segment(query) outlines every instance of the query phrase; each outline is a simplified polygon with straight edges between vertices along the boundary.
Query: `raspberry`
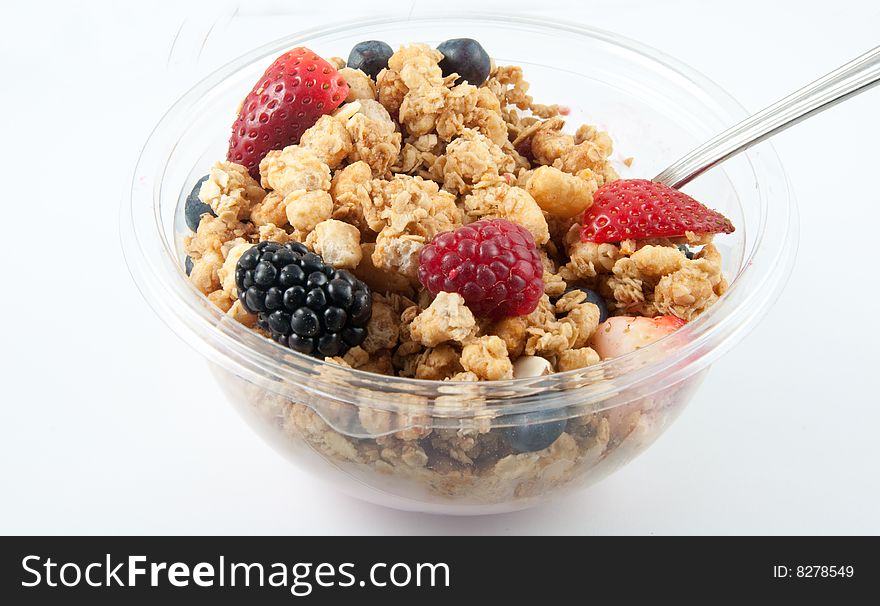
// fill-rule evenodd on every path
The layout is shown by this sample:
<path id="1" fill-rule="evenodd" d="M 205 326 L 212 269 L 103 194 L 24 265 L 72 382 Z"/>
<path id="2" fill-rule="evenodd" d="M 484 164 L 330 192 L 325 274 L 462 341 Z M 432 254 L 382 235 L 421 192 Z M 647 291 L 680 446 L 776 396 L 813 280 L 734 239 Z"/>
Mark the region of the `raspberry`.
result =
<path id="1" fill-rule="evenodd" d="M 495 319 L 528 314 L 535 309 L 543 293 L 543 265 L 531 233 L 523 227 L 503 219 L 479 221 L 453 231 L 439 234 L 420 251 L 419 280 L 434 295 L 441 291 L 459 293 L 475 315 Z"/>

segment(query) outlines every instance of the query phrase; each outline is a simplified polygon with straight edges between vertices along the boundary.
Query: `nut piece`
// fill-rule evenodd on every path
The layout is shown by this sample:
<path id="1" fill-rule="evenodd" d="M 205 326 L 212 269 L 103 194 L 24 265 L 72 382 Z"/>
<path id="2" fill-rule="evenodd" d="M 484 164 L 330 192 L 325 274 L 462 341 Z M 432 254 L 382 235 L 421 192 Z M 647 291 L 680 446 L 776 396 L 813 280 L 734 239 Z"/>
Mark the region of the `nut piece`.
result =
<path id="1" fill-rule="evenodd" d="M 553 216 L 564 219 L 571 218 L 581 213 L 593 204 L 593 195 L 599 187 L 595 179 L 587 179 L 569 174 L 551 166 L 542 166 L 535 170 L 526 185 L 526 189 L 542 209 Z"/>
<path id="2" fill-rule="evenodd" d="M 553 374 L 553 366 L 548 360 L 542 357 L 525 355 L 518 358 L 513 364 L 513 378 L 522 378 L 544 376 Z"/>
<path id="3" fill-rule="evenodd" d="M 322 257 L 326 263 L 336 268 L 354 269 L 360 263 L 362 256 L 360 245 L 360 232 L 356 227 L 347 223 L 333 219 L 329 219 L 317 224 L 313 232 L 309 234 L 306 244 Z"/>
<path id="4" fill-rule="evenodd" d="M 475 319 L 471 311 L 466 306 L 463 297 L 457 293 L 440 292 L 428 308 L 422 312 L 412 321 L 410 328 L 412 339 L 428 347 L 434 347 L 446 341 L 453 341 L 462 342 L 476 334 L 477 328 Z M 495 337 L 503 345 L 503 341 Z M 506 347 L 504 349 L 506 358 Z"/>

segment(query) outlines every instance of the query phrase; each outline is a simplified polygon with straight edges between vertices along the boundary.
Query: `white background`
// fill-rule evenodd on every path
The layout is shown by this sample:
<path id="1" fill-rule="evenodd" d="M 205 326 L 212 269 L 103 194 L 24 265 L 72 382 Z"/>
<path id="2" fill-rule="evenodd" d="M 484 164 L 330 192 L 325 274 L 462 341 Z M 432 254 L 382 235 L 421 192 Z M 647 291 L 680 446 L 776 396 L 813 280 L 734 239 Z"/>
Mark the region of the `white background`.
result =
<path id="1" fill-rule="evenodd" d="M 270 450 L 242 423 L 220 394 L 203 362 L 164 326 L 141 299 L 127 273 L 118 242 L 118 206 L 138 148 L 163 111 L 194 78 L 265 39 L 237 39 L 231 10 L 220 3 L 20 2 L 4 9 L 4 35 L 0 37 L 0 170 L 2 174 L 2 344 L 0 348 L 0 530 L 4 533 L 657 533 L 880 533 L 878 305 L 880 89 L 864 94 L 777 137 L 775 143 L 801 207 L 802 237 L 798 262 L 786 292 L 760 326 L 715 366 L 689 408 L 657 444 L 626 468 L 590 490 L 536 510 L 484 518 L 446 518 L 384 510 L 328 491 Z M 694 0 L 519 3 L 507 0 L 478 7 L 579 21 L 636 38 L 692 64 L 755 110 L 877 44 L 880 7 L 875 0 L 712 3 Z M 235 20 L 282 10 L 301 13 L 301 28 L 376 13 L 420 14 L 433 8 L 431 1 L 370 3 L 245 3 Z M 452 12 L 476 3 L 443 0 Z"/>

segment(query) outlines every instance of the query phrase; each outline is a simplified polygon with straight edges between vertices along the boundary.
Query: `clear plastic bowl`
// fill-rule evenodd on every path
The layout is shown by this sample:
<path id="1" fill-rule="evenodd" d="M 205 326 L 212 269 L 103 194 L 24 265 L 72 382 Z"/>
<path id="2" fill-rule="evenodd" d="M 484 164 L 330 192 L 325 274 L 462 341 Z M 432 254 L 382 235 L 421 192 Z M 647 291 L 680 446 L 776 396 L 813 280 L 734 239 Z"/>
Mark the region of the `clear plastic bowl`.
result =
<path id="1" fill-rule="evenodd" d="M 142 150 L 121 217 L 123 248 L 135 281 L 156 312 L 181 338 L 204 354 L 229 399 L 264 437 L 289 458 L 343 490 L 368 501 L 402 509 L 455 514 L 484 514 L 525 508 L 601 479 L 639 454 L 665 430 L 690 399 L 710 364 L 749 330 L 779 295 L 792 266 L 797 240 L 796 211 L 781 164 L 769 144 L 763 144 L 698 178 L 686 191 L 732 218 L 737 232 L 717 239 L 730 289 L 709 311 L 654 345 L 592 367 L 538 378 L 476 383 L 433 382 L 376 375 L 332 365 L 290 351 L 227 318 L 190 284 L 183 269 L 183 202 L 196 181 L 223 155 L 237 105 L 273 58 L 290 47 L 304 44 L 325 57 L 345 55 L 358 40 L 381 39 L 393 45 L 417 41 L 433 44 L 461 35 L 479 39 L 499 64 L 521 65 L 537 101 L 570 106 L 569 128 L 588 122 L 609 130 L 619 158 L 635 157 L 631 170 L 618 163 L 623 176 L 651 177 L 675 158 L 747 114 L 732 97 L 706 77 L 659 52 L 613 34 L 576 25 L 525 18 L 470 16 L 461 18 L 427 18 L 338 24 L 285 37 L 245 54 L 196 84 L 161 119 Z M 504 427 L 566 420 L 565 432 L 551 447 L 539 452 L 517 454 L 500 446 L 499 433 Z"/>

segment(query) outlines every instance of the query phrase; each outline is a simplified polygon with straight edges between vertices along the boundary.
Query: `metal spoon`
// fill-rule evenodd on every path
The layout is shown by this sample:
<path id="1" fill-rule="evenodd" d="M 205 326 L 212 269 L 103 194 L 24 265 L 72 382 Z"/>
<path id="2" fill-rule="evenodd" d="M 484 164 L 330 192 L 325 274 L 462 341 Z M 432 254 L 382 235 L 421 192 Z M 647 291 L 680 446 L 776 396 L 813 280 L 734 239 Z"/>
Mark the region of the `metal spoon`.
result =
<path id="1" fill-rule="evenodd" d="M 701 174 L 727 159 L 811 116 L 831 107 L 880 83 L 880 45 L 864 54 L 731 127 L 685 155 L 656 176 L 653 180 L 679 189 Z"/>

